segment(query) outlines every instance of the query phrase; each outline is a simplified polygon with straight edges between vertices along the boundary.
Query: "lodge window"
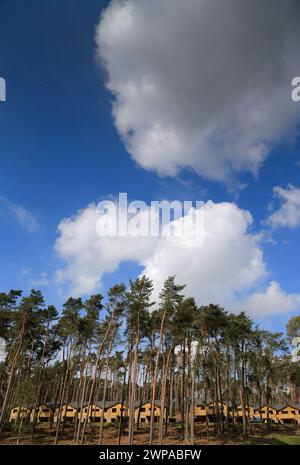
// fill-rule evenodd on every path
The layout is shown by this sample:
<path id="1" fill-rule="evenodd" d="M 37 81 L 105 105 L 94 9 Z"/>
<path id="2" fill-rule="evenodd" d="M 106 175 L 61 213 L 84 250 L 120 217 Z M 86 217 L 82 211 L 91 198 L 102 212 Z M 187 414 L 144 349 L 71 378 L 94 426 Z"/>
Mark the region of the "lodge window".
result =
<path id="1" fill-rule="evenodd" d="M 288 412 L 289 411 L 285 410 L 281 412 L 284 414 L 288 414 Z"/>
<path id="2" fill-rule="evenodd" d="M 118 410 L 116 408 L 112 408 L 112 412 L 114 413 Z"/>
<path id="3" fill-rule="evenodd" d="M 145 408 L 141 408 L 141 412 L 145 412 L 147 410 Z"/>
<path id="4" fill-rule="evenodd" d="M 297 413 L 294 411 L 295 410 L 291 411 L 291 414 L 295 415 Z"/>

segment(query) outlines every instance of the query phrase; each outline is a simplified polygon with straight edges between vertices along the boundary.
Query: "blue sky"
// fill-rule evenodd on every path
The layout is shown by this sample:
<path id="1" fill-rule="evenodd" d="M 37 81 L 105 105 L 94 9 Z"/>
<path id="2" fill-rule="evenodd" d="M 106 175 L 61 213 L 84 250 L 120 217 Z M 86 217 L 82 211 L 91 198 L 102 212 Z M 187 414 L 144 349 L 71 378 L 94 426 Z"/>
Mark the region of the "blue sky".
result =
<path id="1" fill-rule="evenodd" d="M 262 292 L 273 281 L 278 283 L 283 294 L 297 296 L 294 300 L 298 302 L 300 275 L 299 226 L 272 227 L 265 224 L 270 212 L 270 205 L 273 201 L 273 211 L 283 206 L 282 198 L 273 199 L 274 186 L 300 188 L 300 137 L 295 129 L 272 143 L 272 148 L 254 176 L 248 169 L 238 170 L 237 175 L 220 181 L 204 174 L 195 166 L 181 166 L 177 173 L 162 173 L 160 168 L 146 169 L 137 145 L 129 157 L 119 123 L 114 122 L 111 109 L 117 98 L 105 88 L 109 76 L 115 79 L 119 69 L 100 67 L 96 59 L 95 34 L 101 12 L 110 2 L 98 0 L 53 0 L 20 2 L 16 0 L 0 0 L 0 76 L 5 77 L 7 88 L 7 102 L 0 102 L 0 153 L 1 159 L 0 182 L 0 274 L 1 290 L 7 291 L 11 288 L 20 288 L 27 292 L 33 287 L 41 287 L 48 302 L 60 306 L 68 294 L 68 284 L 55 281 L 56 271 L 64 268 L 64 256 L 53 249 L 60 233 L 57 228 L 63 218 L 71 218 L 92 202 L 127 191 L 129 198 L 149 202 L 156 199 L 211 200 L 215 203 L 229 202 L 251 212 L 254 221 L 249 227 L 249 234 L 254 235 L 265 231 L 259 247 L 263 253 L 267 274 L 244 291 L 248 294 Z M 138 263 L 133 259 L 123 259 L 114 273 L 102 272 L 102 291 L 115 282 L 135 277 L 146 266 L 142 261 Z M 288 317 L 298 312 L 300 305 L 295 304 L 281 312 L 256 315 L 255 319 L 270 329 L 283 330 Z M 227 263 L 219 263 L 225 272 Z M 300 117 L 300 103 L 297 110 Z"/>

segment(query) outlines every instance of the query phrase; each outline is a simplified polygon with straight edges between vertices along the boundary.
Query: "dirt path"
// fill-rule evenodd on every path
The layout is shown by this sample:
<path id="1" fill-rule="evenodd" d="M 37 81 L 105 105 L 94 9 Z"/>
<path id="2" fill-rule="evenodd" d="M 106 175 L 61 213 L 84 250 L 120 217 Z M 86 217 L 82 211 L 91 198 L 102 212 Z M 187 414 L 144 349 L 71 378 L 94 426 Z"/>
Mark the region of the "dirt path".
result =
<path id="1" fill-rule="evenodd" d="M 226 434 L 222 437 L 217 437 L 213 432 L 213 427 L 208 439 L 206 433 L 205 426 L 201 424 L 196 424 L 195 429 L 196 445 L 210 445 L 217 444 L 221 445 L 232 444 L 300 444 L 300 426 L 288 425 L 273 425 L 268 429 L 263 425 L 255 425 L 249 436 L 245 442 L 239 433 L 230 433 Z M 25 445 L 33 444 L 40 445 L 53 444 L 55 434 L 55 430 L 49 430 L 47 425 L 38 425 L 32 442 L 30 432 L 22 433 L 19 443 Z M 164 445 L 188 445 L 189 443 L 182 440 L 180 434 L 180 428 L 172 425 L 168 426 L 168 436 L 165 438 Z M 106 427 L 104 433 L 103 445 L 116 445 L 118 442 L 118 429 L 114 427 Z M 143 426 L 134 434 L 134 444 L 144 445 L 148 444 L 149 434 L 149 429 Z M 7 431 L 0 434 L 0 444 L 16 444 L 17 438 L 17 433 Z M 64 445 L 74 444 L 73 439 L 74 432 L 72 425 L 65 429 L 64 437 L 58 443 Z M 86 439 L 85 443 L 91 445 L 98 445 L 98 430 L 97 426 L 93 432 L 87 431 Z M 122 446 L 127 444 L 127 432 L 125 431 L 121 442 Z M 156 438 L 159 433 L 156 430 Z"/>

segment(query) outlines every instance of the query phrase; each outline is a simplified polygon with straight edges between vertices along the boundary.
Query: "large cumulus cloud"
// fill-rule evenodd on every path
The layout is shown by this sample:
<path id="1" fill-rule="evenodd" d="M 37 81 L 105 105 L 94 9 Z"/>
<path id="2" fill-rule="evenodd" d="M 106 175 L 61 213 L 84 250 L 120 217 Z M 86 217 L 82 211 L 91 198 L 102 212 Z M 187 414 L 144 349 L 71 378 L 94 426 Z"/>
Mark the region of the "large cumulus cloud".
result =
<path id="1" fill-rule="evenodd" d="M 300 4 L 298 0 L 225 0 L 113 0 L 103 13 L 96 32 L 97 55 L 107 70 L 107 85 L 113 95 L 113 115 L 116 126 L 132 158 L 144 168 L 154 170 L 162 175 L 175 175 L 181 169 L 187 167 L 212 180 L 229 181 L 241 170 L 256 173 L 274 145 L 291 130 L 299 114 L 297 106 L 291 99 L 291 80 L 299 71 L 300 30 L 299 26 Z"/>
<path id="2" fill-rule="evenodd" d="M 155 286 L 156 299 L 164 281 L 169 275 L 175 275 L 178 282 L 186 284 L 186 294 L 195 297 L 198 304 L 219 303 L 230 310 L 247 310 L 251 315 L 260 316 L 290 312 L 300 307 L 300 295 L 285 293 L 276 282 L 268 283 L 268 272 L 263 253 L 260 237 L 251 232 L 252 218 L 251 214 L 232 203 L 216 203 L 209 201 L 201 207 L 204 211 L 204 229 L 203 240 L 199 247 L 190 247 L 189 233 L 191 210 L 182 218 L 171 221 L 173 234 L 168 237 L 100 237 L 97 232 L 97 225 L 99 218 L 96 205 L 92 204 L 80 211 L 73 217 L 63 219 L 58 227 L 59 233 L 56 243 L 56 251 L 65 264 L 57 272 L 57 280 L 62 284 L 67 284 L 70 292 L 76 295 L 93 292 L 101 287 L 102 278 L 107 273 L 115 272 L 121 264 L 129 260 L 136 262 L 153 281 Z M 188 237 L 175 233 L 183 221 Z M 108 222 L 115 220 L 109 213 Z M 146 215 L 147 211 L 138 214 Z"/>

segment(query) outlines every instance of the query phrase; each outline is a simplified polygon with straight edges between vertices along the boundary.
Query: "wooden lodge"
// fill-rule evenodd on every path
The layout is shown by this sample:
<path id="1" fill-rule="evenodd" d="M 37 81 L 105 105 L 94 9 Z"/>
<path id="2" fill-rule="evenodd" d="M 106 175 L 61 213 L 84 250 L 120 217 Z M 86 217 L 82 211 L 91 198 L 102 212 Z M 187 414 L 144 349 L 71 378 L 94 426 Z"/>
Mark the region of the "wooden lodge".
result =
<path id="1" fill-rule="evenodd" d="M 43 404 L 38 407 L 39 408 L 32 409 L 32 410 L 30 414 L 30 421 L 33 422 L 35 417 L 35 422 L 45 422 L 50 421 L 53 419 L 55 411 L 55 405 L 52 403 Z"/>
<path id="2" fill-rule="evenodd" d="M 237 421 L 242 421 L 243 417 L 243 408 L 242 404 L 238 404 L 235 408 L 232 408 L 230 413 L 232 417 L 233 415 Z M 248 420 L 252 418 L 254 415 L 254 408 L 250 405 L 245 404 L 247 405 L 244 406 L 245 414 Z"/>
<path id="3" fill-rule="evenodd" d="M 70 402 L 66 404 L 61 408 L 60 421 L 70 422 L 74 422 L 79 420 L 79 418 L 81 407 L 80 403 L 76 402 Z M 54 419 L 54 423 L 57 423 L 59 418 L 60 407 L 55 408 Z M 86 405 L 86 403 L 84 403 L 84 408 Z"/>
<path id="4" fill-rule="evenodd" d="M 13 408 L 12 407 L 9 419 L 9 422 L 15 422 L 20 419 L 26 420 L 29 418 L 30 414 L 30 410 L 27 408 L 23 406 L 17 406 Z"/>
<path id="5" fill-rule="evenodd" d="M 207 418 L 209 422 L 214 420 L 219 414 L 224 419 L 227 415 L 227 410 L 228 410 L 226 402 L 220 402 L 212 401 L 205 404 L 204 400 L 195 399 L 194 403 L 195 405 L 194 409 L 195 413 L 195 422 L 204 422 Z M 232 411 L 229 407 L 229 413 Z"/>
<path id="6" fill-rule="evenodd" d="M 121 413 L 122 409 L 122 403 L 118 401 L 108 401 L 104 403 L 104 408 L 103 423 L 114 423 L 120 420 L 122 415 Z M 87 404 L 83 409 L 83 413 L 81 417 L 81 421 L 84 422 L 88 413 L 88 423 L 93 422 L 100 422 L 102 417 L 103 407 L 103 403 L 96 401 L 90 405 L 89 410 Z M 123 403 L 123 418 L 127 418 L 127 406 Z"/>
<path id="7" fill-rule="evenodd" d="M 115 423 L 115 422 L 120 420 L 122 413 L 121 415 L 122 407 L 122 403 L 120 402 L 106 402 L 105 404 L 104 415 L 107 423 Z M 125 404 L 123 404 L 123 417 L 126 417 L 126 412 L 127 408 Z"/>
<path id="8" fill-rule="evenodd" d="M 99 422 L 101 419 L 102 413 L 102 409 L 101 405 L 103 405 L 99 402 L 93 402 L 89 407 L 87 406 L 84 407 L 82 412 L 81 419 L 82 422 L 86 422 L 85 421 L 88 414 L 88 423 L 93 422 Z"/>
<path id="9" fill-rule="evenodd" d="M 149 424 L 151 419 L 151 402 L 149 401 L 143 402 L 142 405 L 139 401 L 135 403 L 135 407 L 134 418 L 136 424 L 139 420 L 140 423 L 145 423 Z M 161 415 L 161 404 L 159 400 L 157 400 L 154 404 L 154 422 L 158 422 Z M 165 410 L 164 417 L 166 417 L 166 408 Z"/>
<path id="10" fill-rule="evenodd" d="M 274 415 L 274 419 L 276 423 L 287 424 L 287 423 L 296 424 L 300 424 L 300 405 L 295 404 L 297 405 L 289 405 L 273 406 L 276 408 L 276 412 Z"/>
<path id="11" fill-rule="evenodd" d="M 196 399 L 195 402 L 195 408 L 194 406 L 195 412 L 195 421 L 199 421 L 201 422 L 206 420 L 209 416 L 210 409 L 208 405 L 205 405 L 204 401 L 202 401 L 198 399 Z"/>

